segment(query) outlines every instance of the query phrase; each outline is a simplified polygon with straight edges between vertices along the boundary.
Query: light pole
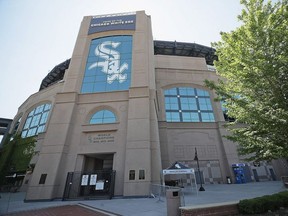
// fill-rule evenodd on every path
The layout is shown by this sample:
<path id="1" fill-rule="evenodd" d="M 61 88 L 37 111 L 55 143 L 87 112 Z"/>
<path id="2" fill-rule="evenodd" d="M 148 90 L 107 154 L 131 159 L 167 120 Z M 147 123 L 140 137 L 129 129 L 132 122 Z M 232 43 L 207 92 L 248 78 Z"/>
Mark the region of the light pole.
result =
<path id="1" fill-rule="evenodd" d="M 198 169 L 198 172 L 200 180 L 200 186 L 199 191 L 205 191 L 204 187 L 202 185 L 202 176 L 200 172 L 199 161 L 197 153 L 197 149 L 195 146 L 195 155 L 194 160 L 196 160 Z"/>

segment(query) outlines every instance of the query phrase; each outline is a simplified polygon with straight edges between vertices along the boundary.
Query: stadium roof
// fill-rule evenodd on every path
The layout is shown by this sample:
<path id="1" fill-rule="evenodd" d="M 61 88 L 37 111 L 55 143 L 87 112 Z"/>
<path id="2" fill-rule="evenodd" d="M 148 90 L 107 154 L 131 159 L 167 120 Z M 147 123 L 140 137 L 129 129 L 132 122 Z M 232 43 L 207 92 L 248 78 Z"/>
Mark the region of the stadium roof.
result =
<path id="1" fill-rule="evenodd" d="M 44 89 L 54 84 L 63 79 L 65 72 L 66 69 L 68 69 L 70 62 L 71 59 L 69 59 L 59 64 L 52 69 L 42 81 L 40 87 L 39 91 Z"/>
<path id="2" fill-rule="evenodd" d="M 215 52 L 216 50 L 210 47 L 205 46 L 194 43 L 176 42 L 177 41 L 172 42 L 166 41 L 159 41 L 155 40 L 154 43 L 154 55 L 168 55 L 177 56 L 198 57 L 203 57 L 206 59 L 206 63 L 209 65 L 213 65 L 214 60 L 217 60 L 217 55 L 216 57 Z"/>

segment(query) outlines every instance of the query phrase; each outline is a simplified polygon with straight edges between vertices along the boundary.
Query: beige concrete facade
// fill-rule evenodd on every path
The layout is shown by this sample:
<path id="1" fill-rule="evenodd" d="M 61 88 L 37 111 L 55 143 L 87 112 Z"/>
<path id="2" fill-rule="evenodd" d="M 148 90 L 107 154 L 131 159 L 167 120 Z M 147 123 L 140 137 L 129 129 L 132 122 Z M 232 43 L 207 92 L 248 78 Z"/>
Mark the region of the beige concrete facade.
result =
<path id="1" fill-rule="evenodd" d="M 162 55 L 154 55 L 151 22 L 150 18 L 142 11 L 136 13 L 136 30 L 117 30 L 101 32 L 87 35 L 92 16 L 83 18 L 69 67 L 65 72 L 64 81 L 50 86 L 30 96 L 20 107 L 14 121 L 22 118 L 19 128 L 21 130 L 30 111 L 39 105 L 47 102 L 52 104 L 44 132 L 38 135 L 35 157 L 31 161 L 35 166 L 33 173 L 26 176 L 28 182 L 26 186 L 27 190 L 26 200 L 40 200 L 62 198 L 68 172 L 79 172 L 103 169 L 112 169 L 116 171 L 116 177 L 114 189 L 114 196 L 146 196 L 150 194 L 150 187 L 151 183 L 160 184 L 160 172 L 176 161 L 182 162 L 188 166 L 196 168 L 196 162 L 194 161 L 195 147 L 198 151 L 200 166 L 204 173 L 205 183 L 226 183 L 226 176 L 233 178 L 231 164 L 241 162 L 236 149 L 236 145 L 222 137 L 227 133 L 223 126 L 225 122 L 220 103 L 213 101 L 215 94 L 204 86 L 204 79 L 214 80 L 218 79 L 215 71 L 208 70 L 205 58 Z M 81 93 L 81 87 L 91 39 L 105 37 L 111 35 L 129 35 L 133 37 L 131 82 L 129 90 L 97 93 Z M 215 122 L 179 123 L 166 122 L 164 91 L 173 87 L 191 87 L 207 90 L 210 94 L 215 118 Z M 117 118 L 116 123 L 104 124 L 89 124 L 92 115 L 96 112 L 104 109 L 108 109 L 114 112 Z M 280 164 L 275 168 L 270 164 L 261 167 L 261 175 L 270 178 L 269 168 L 274 170 L 278 177 L 282 175 L 283 171 Z M 45 184 L 38 184 L 42 174 L 47 174 Z M 133 180 L 129 179 L 129 174 L 132 169 L 137 177 Z M 139 174 L 144 170 L 145 179 L 138 179 Z"/>

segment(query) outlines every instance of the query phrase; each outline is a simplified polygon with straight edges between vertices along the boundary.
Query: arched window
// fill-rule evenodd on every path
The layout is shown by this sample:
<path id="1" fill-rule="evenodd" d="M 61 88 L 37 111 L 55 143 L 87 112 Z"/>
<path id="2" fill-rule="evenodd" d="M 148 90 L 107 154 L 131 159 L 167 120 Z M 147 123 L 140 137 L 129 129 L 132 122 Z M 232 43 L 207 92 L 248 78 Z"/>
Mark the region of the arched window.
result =
<path id="1" fill-rule="evenodd" d="M 25 122 L 24 126 L 22 130 L 22 135 L 21 133 L 22 138 L 29 137 L 36 135 L 39 133 L 44 131 L 45 127 L 48 117 L 51 108 L 51 104 L 42 104 L 30 112 Z"/>
<path id="2" fill-rule="evenodd" d="M 174 88 L 168 89 L 164 92 L 165 96 L 166 122 L 215 122 L 213 110 L 209 94 L 207 91 L 200 89 L 188 87 L 178 87 Z"/>
<path id="3" fill-rule="evenodd" d="M 100 124 L 111 123 L 115 123 L 116 121 L 116 117 L 114 113 L 108 110 L 101 110 L 97 112 L 92 116 L 92 118 L 90 120 L 90 124 Z"/>

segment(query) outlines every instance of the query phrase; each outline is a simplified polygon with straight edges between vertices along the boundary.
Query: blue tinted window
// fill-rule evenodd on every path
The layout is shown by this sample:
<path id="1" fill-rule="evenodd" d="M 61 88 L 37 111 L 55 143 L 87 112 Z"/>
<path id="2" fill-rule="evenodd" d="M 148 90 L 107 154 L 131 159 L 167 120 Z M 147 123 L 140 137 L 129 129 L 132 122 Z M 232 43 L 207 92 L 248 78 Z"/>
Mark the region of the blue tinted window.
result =
<path id="1" fill-rule="evenodd" d="M 213 113 L 201 113 L 202 122 L 214 122 L 215 121 Z"/>
<path id="2" fill-rule="evenodd" d="M 164 91 L 165 97 L 166 122 L 213 122 L 215 121 L 210 97 L 209 92 L 201 89 L 192 88 L 188 87 L 180 87 L 178 88 L 174 88 L 168 89 Z"/>
<path id="3" fill-rule="evenodd" d="M 179 122 L 180 121 L 180 117 L 179 112 L 166 112 L 166 121 L 169 122 Z"/>
<path id="4" fill-rule="evenodd" d="M 181 97 L 180 102 L 181 102 L 181 106 L 182 110 L 198 110 L 197 107 L 197 103 L 196 98 L 186 97 Z"/>
<path id="5" fill-rule="evenodd" d="M 179 105 L 177 97 L 166 97 L 165 100 L 165 106 L 167 110 L 179 110 Z"/>
<path id="6" fill-rule="evenodd" d="M 182 114 L 183 118 L 183 122 L 198 122 L 200 121 L 199 114 L 198 112 L 183 112 Z"/>
<path id="7" fill-rule="evenodd" d="M 172 88 L 164 91 L 166 92 L 163 94 L 168 95 L 177 95 L 177 92 L 176 88 Z"/>
<path id="8" fill-rule="evenodd" d="M 206 91 L 198 89 L 196 89 L 198 97 L 199 96 L 209 96 L 209 93 Z"/>
<path id="9" fill-rule="evenodd" d="M 200 98 L 198 99 L 199 101 L 200 110 L 212 110 L 212 106 L 211 103 L 210 98 Z"/>
<path id="10" fill-rule="evenodd" d="M 107 92 L 111 91 L 124 90 L 128 90 L 130 86 L 131 78 L 132 52 L 132 36 L 109 36 L 111 37 L 98 38 L 91 41 L 89 52 L 87 59 L 85 72 L 83 80 L 81 89 L 81 93 Z"/>
<path id="11" fill-rule="evenodd" d="M 115 123 L 116 121 L 116 117 L 114 113 L 108 110 L 103 110 L 96 112 L 92 117 L 90 120 L 90 124 L 98 124 L 111 123 Z"/>
<path id="12" fill-rule="evenodd" d="M 195 92 L 193 88 L 188 88 L 182 87 L 184 88 L 179 88 L 179 94 L 183 96 L 190 96 L 195 95 Z"/>
<path id="13" fill-rule="evenodd" d="M 21 135 L 22 138 L 33 136 L 38 134 L 39 133 L 44 131 L 45 127 L 48 117 L 51 108 L 51 104 L 43 104 L 37 107 L 29 113 L 24 125 Z"/>

